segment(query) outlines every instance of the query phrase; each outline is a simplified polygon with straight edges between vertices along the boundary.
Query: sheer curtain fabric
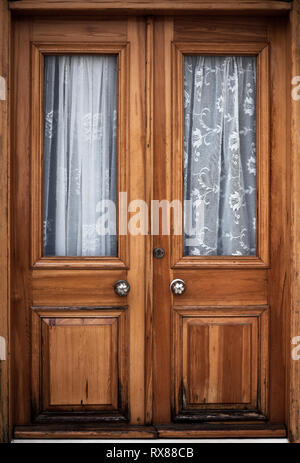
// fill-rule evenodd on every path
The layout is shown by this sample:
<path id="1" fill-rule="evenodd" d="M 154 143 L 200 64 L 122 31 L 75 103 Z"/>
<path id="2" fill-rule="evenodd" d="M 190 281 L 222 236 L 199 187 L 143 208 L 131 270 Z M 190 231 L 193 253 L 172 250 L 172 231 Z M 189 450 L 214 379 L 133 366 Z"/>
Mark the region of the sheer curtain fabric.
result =
<path id="1" fill-rule="evenodd" d="M 227 255 L 239 256 L 256 254 L 256 57 L 210 56 L 185 56 L 184 61 L 184 199 L 189 200 L 185 206 L 185 222 L 184 255 L 200 256 Z"/>
<path id="2" fill-rule="evenodd" d="M 43 157 L 44 161 L 43 178 L 44 185 L 43 202 L 44 256 L 117 256 L 116 223 L 116 213 L 110 211 L 108 233 L 100 234 L 99 221 L 106 210 L 102 210 L 103 200 L 111 200 L 116 204 L 117 138 L 117 57 L 113 55 L 73 56 L 46 56 L 44 67 L 44 148 Z"/>

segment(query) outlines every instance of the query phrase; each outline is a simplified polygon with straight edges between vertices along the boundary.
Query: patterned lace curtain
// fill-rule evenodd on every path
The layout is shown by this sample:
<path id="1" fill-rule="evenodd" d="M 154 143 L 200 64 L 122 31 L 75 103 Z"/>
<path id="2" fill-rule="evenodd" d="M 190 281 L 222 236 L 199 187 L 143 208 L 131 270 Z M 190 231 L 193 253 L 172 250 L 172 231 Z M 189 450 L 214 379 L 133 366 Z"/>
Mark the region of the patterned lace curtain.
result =
<path id="1" fill-rule="evenodd" d="M 117 256 L 116 227 L 116 214 L 110 210 L 109 221 L 110 231 L 106 234 L 99 234 L 99 222 L 102 213 L 107 214 L 107 210 L 101 211 L 102 200 L 111 200 L 116 202 L 116 140 L 117 102 L 117 57 L 113 56 L 46 56 L 44 71 L 44 190 L 43 218 L 44 222 L 44 256 Z"/>
<path id="2" fill-rule="evenodd" d="M 185 121 L 184 152 L 184 200 L 189 200 L 185 205 L 185 222 L 184 255 L 256 255 L 256 61 L 256 57 L 202 56 L 186 56 L 184 62 L 184 113 Z"/>

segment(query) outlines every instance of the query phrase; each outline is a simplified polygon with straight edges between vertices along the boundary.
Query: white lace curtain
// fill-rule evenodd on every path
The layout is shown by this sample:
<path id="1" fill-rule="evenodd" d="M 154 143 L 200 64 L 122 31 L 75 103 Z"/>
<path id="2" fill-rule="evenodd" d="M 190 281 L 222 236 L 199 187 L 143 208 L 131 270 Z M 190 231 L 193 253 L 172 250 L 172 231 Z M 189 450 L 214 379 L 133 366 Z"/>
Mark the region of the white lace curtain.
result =
<path id="1" fill-rule="evenodd" d="M 256 57 L 202 56 L 186 56 L 184 62 L 184 108 L 185 125 L 184 148 L 184 198 L 189 201 L 185 207 L 185 222 L 184 255 L 256 255 L 256 61 Z"/>
<path id="2" fill-rule="evenodd" d="M 99 206 L 102 200 L 116 201 L 116 140 L 117 102 L 117 56 L 46 56 L 44 70 L 44 202 L 43 206 L 44 234 L 44 256 L 117 256 L 117 243 L 115 234 L 116 222 L 116 214 L 110 214 L 110 234 L 100 235 L 97 228 L 100 213 Z"/>

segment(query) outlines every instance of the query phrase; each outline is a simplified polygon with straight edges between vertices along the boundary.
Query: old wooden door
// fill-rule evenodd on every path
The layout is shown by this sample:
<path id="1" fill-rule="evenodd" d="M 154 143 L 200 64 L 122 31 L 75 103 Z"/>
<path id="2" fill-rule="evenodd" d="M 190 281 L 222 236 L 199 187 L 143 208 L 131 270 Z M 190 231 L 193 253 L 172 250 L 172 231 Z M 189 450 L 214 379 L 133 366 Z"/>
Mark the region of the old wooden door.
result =
<path id="1" fill-rule="evenodd" d="M 268 18 L 175 17 L 158 19 L 155 23 L 154 72 L 154 199 L 174 201 L 174 223 L 170 235 L 154 236 L 154 247 L 163 247 L 167 255 L 162 259 L 154 259 L 154 298 L 153 421 L 161 425 L 161 436 L 183 436 L 198 423 L 189 436 L 217 435 L 218 429 L 229 430 L 231 421 L 241 432 L 246 423 L 265 427 L 285 421 L 285 319 L 288 308 L 286 284 L 288 246 L 287 237 L 288 211 L 286 175 L 288 171 L 286 139 L 286 123 L 285 28 L 284 21 Z M 183 233 L 178 229 L 178 202 L 192 200 L 192 210 L 186 203 L 182 221 Z M 189 218 L 194 226 L 198 217 L 198 232 L 188 232 Z M 246 207 L 250 215 L 246 227 L 242 215 Z M 173 293 L 168 287 L 173 280 L 183 280 L 173 283 Z M 234 124 L 234 114 L 238 114 L 239 124 Z"/>
<path id="2" fill-rule="evenodd" d="M 148 18 L 16 18 L 13 30 L 12 193 L 12 376 L 16 437 L 47 436 L 53 429 L 59 437 L 102 436 L 176 437 L 285 435 L 285 328 L 287 297 L 288 209 L 286 176 L 288 171 L 286 129 L 285 22 L 273 18 L 163 17 Z"/>
<path id="3" fill-rule="evenodd" d="M 13 123 L 12 212 L 13 246 L 12 259 L 12 308 L 14 425 L 61 423 L 103 422 L 141 424 L 145 422 L 144 408 L 145 252 L 145 236 L 131 236 L 125 233 L 115 236 L 113 229 L 99 240 L 97 236 L 102 200 L 116 200 L 123 191 L 130 198 L 144 199 L 145 157 L 145 20 L 136 18 L 91 20 L 26 19 L 14 21 Z M 120 203 L 116 210 L 110 211 L 107 222 L 114 227 L 122 220 L 119 216 Z M 125 290 L 122 297 L 115 292 L 114 284 L 121 281 L 119 291 Z M 126 281 L 132 283 L 127 296 Z"/>

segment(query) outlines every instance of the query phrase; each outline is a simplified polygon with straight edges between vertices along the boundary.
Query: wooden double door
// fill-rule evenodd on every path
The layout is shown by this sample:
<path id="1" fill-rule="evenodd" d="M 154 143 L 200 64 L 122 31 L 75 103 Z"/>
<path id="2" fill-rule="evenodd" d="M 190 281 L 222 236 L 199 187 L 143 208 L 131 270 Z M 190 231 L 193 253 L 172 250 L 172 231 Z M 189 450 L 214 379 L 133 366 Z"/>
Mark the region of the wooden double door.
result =
<path id="1" fill-rule="evenodd" d="M 154 437 L 240 435 L 283 435 L 286 416 L 285 385 L 285 346 L 287 312 L 288 222 L 286 112 L 285 21 L 266 17 L 116 17 L 87 18 L 18 17 L 13 24 L 11 223 L 12 235 L 11 271 L 12 385 L 14 435 L 21 437 L 50 435 L 52 431 L 61 436 L 129 436 Z M 106 181 L 116 200 L 114 246 L 106 248 L 102 254 L 87 241 L 94 231 L 90 222 L 77 235 L 88 237 L 77 253 L 46 244 L 49 235 L 58 234 L 72 247 L 72 236 L 61 226 L 74 194 L 81 195 L 80 218 L 69 213 L 77 226 L 88 206 L 82 201 L 85 180 L 88 191 L 85 201 L 92 203 L 91 179 L 84 180 L 84 166 L 97 153 L 88 140 L 75 171 L 69 172 L 75 144 L 91 132 L 99 142 L 99 155 L 105 157 L 110 145 L 103 145 L 106 132 L 115 138 L 115 171 L 109 164 L 96 181 Z M 230 216 L 219 218 L 218 244 L 221 224 L 235 217 L 237 225 L 244 207 L 253 214 L 254 244 L 242 240 L 249 229 L 240 229 L 239 248 L 222 252 L 212 245 L 206 232 L 212 212 L 208 194 L 218 194 L 213 166 L 227 163 L 216 159 L 214 140 L 220 140 L 224 150 L 228 141 L 223 129 L 230 118 L 230 99 L 237 85 L 229 70 L 231 63 L 244 86 L 246 73 L 252 74 L 233 104 L 241 105 L 239 130 L 228 133 L 234 163 L 244 153 L 244 196 L 240 198 L 237 191 L 221 192 L 221 197 L 228 200 Z M 114 127 L 105 125 L 101 111 L 89 110 L 71 132 L 73 107 L 95 98 L 89 94 L 80 101 L 77 79 L 98 80 L 89 66 L 98 56 L 115 59 L 115 92 L 109 93 L 107 83 L 102 84 L 102 93 L 109 97 L 103 107 L 114 119 Z M 185 213 L 177 218 L 178 204 L 195 195 L 202 207 L 203 233 L 191 250 L 187 250 Z M 58 79 L 61 64 L 64 74 L 60 89 L 50 95 L 51 79 Z M 79 174 L 79 190 L 72 193 L 70 184 Z M 57 191 L 62 175 L 66 195 L 62 198 Z M 221 119 L 212 127 L 212 115 L 217 109 Z M 67 151 L 66 164 L 59 166 L 58 149 L 63 157 Z M 110 64 L 96 63 L 104 76 Z M 203 157 L 209 158 L 209 166 L 198 165 Z M 229 225 L 226 238 L 236 239 Z M 249 205 L 246 195 L 250 192 L 255 201 Z M 215 79 L 221 68 L 220 89 Z M 197 109 L 204 99 L 210 95 L 199 113 Z M 65 105 L 61 111 L 57 102 L 60 97 Z M 195 102 L 193 111 L 189 109 L 192 96 Z M 71 75 L 74 58 L 79 60 Z M 251 127 L 249 120 L 254 114 L 255 121 Z M 247 176 L 256 173 L 249 184 Z M 71 61 L 62 65 L 63 56 Z M 246 133 L 244 145 L 239 140 Z M 190 179 L 197 175 L 197 185 Z M 255 88 L 250 87 L 254 75 Z M 161 219 L 156 228 L 155 217 Z M 225 81 L 233 84 L 225 88 Z"/>

